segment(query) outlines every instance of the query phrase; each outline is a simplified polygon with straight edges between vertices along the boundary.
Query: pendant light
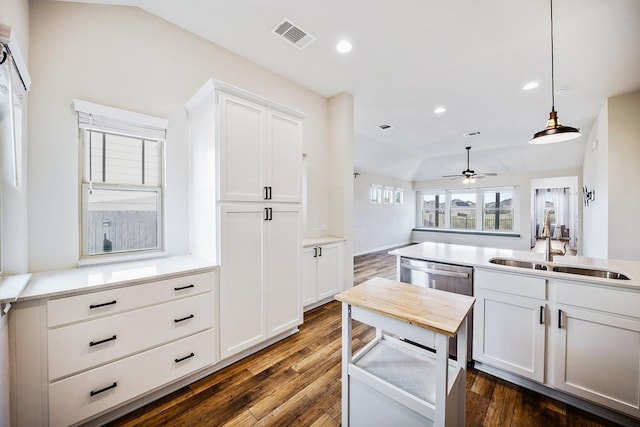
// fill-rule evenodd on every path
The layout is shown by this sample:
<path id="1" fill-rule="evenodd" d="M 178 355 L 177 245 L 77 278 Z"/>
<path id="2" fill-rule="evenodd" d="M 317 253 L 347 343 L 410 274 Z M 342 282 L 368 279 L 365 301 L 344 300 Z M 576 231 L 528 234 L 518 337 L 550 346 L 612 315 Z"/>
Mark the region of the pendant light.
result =
<path id="1" fill-rule="evenodd" d="M 553 24 L 553 0 L 550 0 L 551 20 L 551 61 L 552 107 L 546 127 L 542 130 L 534 134 L 533 138 L 528 142 L 532 144 L 545 144 L 565 141 L 579 137 L 581 134 L 578 129 L 560 124 L 555 109 L 555 86 L 554 79 Z"/>

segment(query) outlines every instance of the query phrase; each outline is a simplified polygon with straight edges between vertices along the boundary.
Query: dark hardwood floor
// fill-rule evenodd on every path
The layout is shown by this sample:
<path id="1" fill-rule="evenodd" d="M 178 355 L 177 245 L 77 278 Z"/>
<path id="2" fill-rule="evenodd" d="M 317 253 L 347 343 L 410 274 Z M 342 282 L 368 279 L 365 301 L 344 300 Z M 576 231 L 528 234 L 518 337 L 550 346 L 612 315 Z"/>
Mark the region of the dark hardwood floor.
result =
<path id="1" fill-rule="evenodd" d="M 109 425 L 116 426 L 339 426 L 341 422 L 341 311 L 339 302 L 334 301 L 306 313 L 299 333 L 267 348 L 245 359 L 127 415 Z M 572 407 L 470 368 L 467 378 L 466 426 L 613 426 L 617 425 Z M 360 283 L 373 276 L 395 278 L 395 258 L 383 252 L 355 257 L 355 282 Z M 374 330 L 368 326 L 354 321 L 354 346 L 356 350 L 373 338 Z"/>

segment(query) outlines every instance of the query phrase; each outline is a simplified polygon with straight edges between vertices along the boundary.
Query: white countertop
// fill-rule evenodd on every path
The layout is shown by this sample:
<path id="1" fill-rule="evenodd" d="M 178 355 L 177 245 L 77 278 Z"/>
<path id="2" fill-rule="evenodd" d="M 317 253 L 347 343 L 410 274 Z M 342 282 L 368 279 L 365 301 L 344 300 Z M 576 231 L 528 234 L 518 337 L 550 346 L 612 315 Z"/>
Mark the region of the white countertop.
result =
<path id="1" fill-rule="evenodd" d="M 186 273 L 199 273 L 213 270 L 217 266 L 212 263 L 193 256 L 184 255 L 159 258 L 132 262 L 98 265 L 37 273 L 33 273 L 23 292 L 17 296 L 16 301 L 48 297 L 59 296 L 78 292 L 95 291 L 126 284 L 133 284 L 154 279 L 164 279 L 177 276 Z"/>
<path id="2" fill-rule="evenodd" d="M 527 251 L 522 251 L 428 242 L 418 244 L 397 249 L 388 252 L 393 255 L 439 262 L 469 266 L 513 273 L 531 275 L 582 282 L 612 285 L 620 287 L 634 288 L 640 290 L 640 262 L 593 258 L 578 256 L 555 256 L 552 263 L 544 262 L 544 254 Z M 631 280 L 608 279 L 582 275 L 540 270 L 526 269 L 493 264 L 488 261 L 493 257 L 507 258 L 525 261 L 532 261 L 555 266 L 572 266 L 603 269 L 619 272 L 629 276 Z"/>
<path id="3" fill-rule="evenodd" d="M 332 236 L 322 236 L 324 237 L 309 238 L 303 240 L 303 247 L 308 247 L 320 245 L 341 242 L 346 240 L 342 237 Z"/>

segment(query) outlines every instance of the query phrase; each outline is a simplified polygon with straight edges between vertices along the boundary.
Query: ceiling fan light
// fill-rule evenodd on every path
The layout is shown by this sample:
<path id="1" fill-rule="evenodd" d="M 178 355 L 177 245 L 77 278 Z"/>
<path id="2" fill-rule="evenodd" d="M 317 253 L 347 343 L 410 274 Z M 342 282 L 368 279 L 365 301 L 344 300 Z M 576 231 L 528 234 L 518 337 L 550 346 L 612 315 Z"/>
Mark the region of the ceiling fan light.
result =
<path id="1" fill-rule="evenodd" d="M 463 184 L 467 184 L 470 183 L 470 179 L 467 177 L 465 177 L 462 182 Z"/>
<path id="2" fill-rule="evenodd" d="M 533 138 L 528 142 L 531 144 L 546 144 L 567 141 L 582 136 L 578 129 L 568 126 L 564 126 L 560 124 L 555 110 L 551 110 L 549 118 L 546 128 L 534 134 Z"/>

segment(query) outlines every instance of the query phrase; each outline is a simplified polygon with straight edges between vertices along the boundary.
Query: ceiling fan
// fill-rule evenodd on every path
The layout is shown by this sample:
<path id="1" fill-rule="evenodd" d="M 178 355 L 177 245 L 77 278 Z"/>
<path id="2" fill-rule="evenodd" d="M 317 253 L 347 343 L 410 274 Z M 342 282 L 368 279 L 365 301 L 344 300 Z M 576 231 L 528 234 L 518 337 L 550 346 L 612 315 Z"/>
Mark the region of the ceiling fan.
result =
<path id="1" fill-rule="evenodd" d="M 474 183 L 476 178 L 480 179 L 488 176 L 497 176 L 497 173 L 477 173 L 473 170 L 470 169 L 469 164 L 469 155 L 471 147 L 465 147 L 467 151 L 467 169 L 462 171 L 461 174 L 449 175 L 442 176 L 445 178 L 454 178 L 463 177 L 463 183 L 465 184 L 470 183 Z"/>

